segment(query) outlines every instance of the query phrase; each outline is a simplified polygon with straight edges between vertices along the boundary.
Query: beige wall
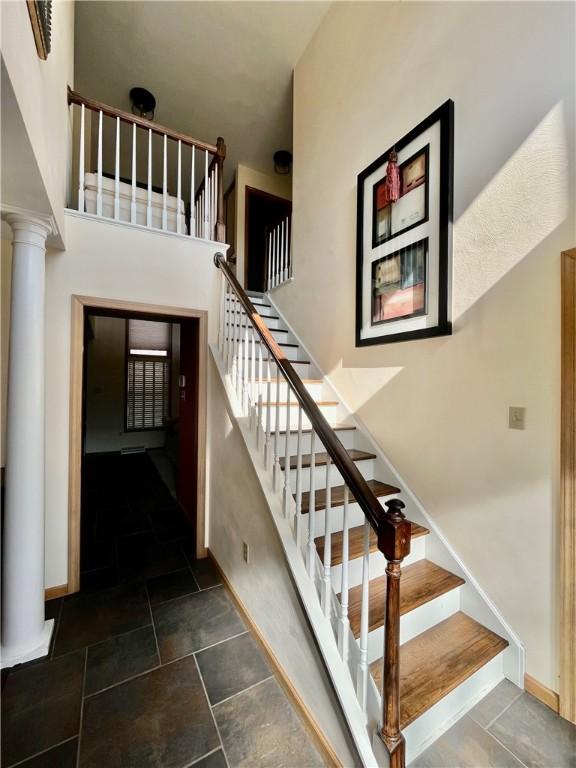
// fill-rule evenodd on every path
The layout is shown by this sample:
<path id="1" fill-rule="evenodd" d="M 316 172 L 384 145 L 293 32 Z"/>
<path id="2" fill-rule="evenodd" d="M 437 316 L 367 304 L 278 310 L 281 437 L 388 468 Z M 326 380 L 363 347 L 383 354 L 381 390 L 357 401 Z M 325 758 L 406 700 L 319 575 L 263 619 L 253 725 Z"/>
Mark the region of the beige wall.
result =
<path id="1" fill-rule="evenodd" d="M 574 4 L 562 3 L 353 3 L 334 3 L 296 69 L 294 103 L 294 282 L 275 293 L 280 308 L 352 409 L 366 425 L 527 647 L 527 672 L 557 690 L 557 533 L 559 454 L 560 251 L 575 245 L 574 218 Z M 455 101 L 455 173 L 453 302 L 454 332 L 452 337 L 355 349 L 355 241 L 357 173 L 449 97 Z M 507 429 L 507 409 L 512 404 L 527 408 L 526 431 Z"/>
<path id="2" fill-rule="evenodd" d="M 68 462 L 69 399 L 71 314 L 71 298 L 73 294 L 209 311 L 209 339 L 215 339 L 217 314 L 218 272 L 213 263 L 214 246 L 200 241 L 192 241 L 185 237 L 158 233 L 67 213 L 65 217 L 67 250 L 47 252 L 46 284 L 46 587 L 65 584 L 67 580 Z"/>
<path id="3" fill-rule="evenodd" d="M 350 767 L 356 763 L 349 745 L 346 728 L 291 580 L 281 545 L 240 431 L 228 409 L 228 403 L 217 368 L 210 356 L 209 374 L 209 417 L 208 480 L 210 517 L 209 522 L 209 544 L 211 551 L 274 652 L 285 671 L 344 765 Z M 243 541 L 249 545 L 249 564 L 243 561 Z"/>
<path id="4" fill-rule="evenodd" d="M 235 220 L 236 236 L 235 248 L 236 252 L 236 274 L 240 283 L 244 285 L 245 255 L 245 221 L 246 187 L 254 188 L 282 198 L 290 200 L 292 196 L 292 177 L 279 175 L 271 176 L 239 164 L 236 173 L 236 216 Z"/>
<path id="5" fill-rule="evenodd" d="M 39 180 L 29 179 L 29 184 L 42 184 L 52 211 L 37 211 L 53 214 L 62 238 L 64 230 L 64 208 L 66 204 L 71 156 L 70 151 L 71 126 L 67 101 L 67 85 L 73 86 L 74 34 L 74 3 L 69 0 L 55 0 L 52 11 L 52 51 L 44 62 L 37 55 L 26 2 L 0 2 L 2 58 L 8 74 L 25 129 L 19 140 L 24 143 L 29 142 L 40 176 Z M 4 202 L 19 206 L 24 203 L 6 196 L 6 189 L 10 195 L 22 186 L 20 180 L 3 178 Z M 30 190 L 22 190 L 27 197 Z"/>

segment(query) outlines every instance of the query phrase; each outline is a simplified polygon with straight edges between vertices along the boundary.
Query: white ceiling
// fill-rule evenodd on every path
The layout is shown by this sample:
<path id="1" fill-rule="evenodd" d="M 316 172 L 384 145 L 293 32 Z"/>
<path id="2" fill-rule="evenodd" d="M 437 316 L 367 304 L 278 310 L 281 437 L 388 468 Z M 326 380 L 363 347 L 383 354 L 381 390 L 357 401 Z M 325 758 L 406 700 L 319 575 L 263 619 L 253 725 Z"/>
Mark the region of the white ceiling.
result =
<path id="1" fill-rule="evenodd" d="M 142 2 L 86 0 L 76 3 L 75 89 L 84 95 L 130 111 L 129 90 L 135 85 L 148 88 L 157 98 L 156 121 L 199 139 L 214 142 L 220 134 L 225 138 L 228 150 L 226 165 L 228 180 L 232 170 L 239 162 L 268 173 L 273 171 L 272 156 L 276 149 L 292 149 L 292 71 L 329 7 L 330 2 L 241 2 Z"/>

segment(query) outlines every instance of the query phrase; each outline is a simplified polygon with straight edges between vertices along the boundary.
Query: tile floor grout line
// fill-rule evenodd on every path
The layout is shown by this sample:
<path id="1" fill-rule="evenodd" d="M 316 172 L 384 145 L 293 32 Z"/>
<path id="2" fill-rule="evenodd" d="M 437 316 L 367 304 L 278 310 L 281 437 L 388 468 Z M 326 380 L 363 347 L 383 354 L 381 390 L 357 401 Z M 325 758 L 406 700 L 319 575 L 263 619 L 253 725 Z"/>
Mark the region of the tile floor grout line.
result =
<path id="1" fill-rule="evenodd" d="M 84 645 L 77 648 L 74 648 L 53 658 L 54 661 L 70 654 L 81 651 L 85 649 L 87 650 L 101 644 L 112 640 L 152 626 L 153 624 L 149 623 L 118 634 L 108 636 L 95 642 Z"/>
<path id="2" fill-rule="evenodd" d="M 208 752 L 200 757 L 197 758 L 190 763 L 187 763 L 183 768 L 191 768 L 215 753 L 218 751 L 223 751 L 223 747 L 219 746 Z"/>
<path id="3" fill-rule="evenodd" d="M 263 679 L 221 700 L 211 705 L 213 707 L 217 707 L 229 701 L 237 696 L 250 690 L 272 679 L 276 679 L 274 674 L 270 674 L 270 675 Z"/>
<path id="4" fill-rule="evenodd" d="M 231 636 L 207 646 L 194 650 L 190 654 L 186 654 L 187 656 L 191 655 L 195 655 L 215 647 L 231 640 L 236 639 L 244 635 L 249 633 L 249 630 L 245 630 L 241 632 Z"/>
<path id="5" fill-rule="evenodd" d="M 155 642 L 159 665 L 162 666 L 162 657 L 160 652 L 158 640 L 155 626 L 154 619 L 150 597 L 147 584 L 145 584 L 145 589 L 147 597 L 148 605 L 151 621 Z"/>
<path id="6" fill-rule="evenodd" d="M 218 584 L 203 589 L 199 587 L 198 590 L 194 591 L 181 595 L 176 596 L 168 599 L 161 602 L 155 603 L 155 606 L 163 605 L 195 595 L 215 589 L 219 587 L 223 587 L 223 584 Z M 164 575 L 171 575 L 185 569 L 179 569 L 179 571 L 171 572 L 168 574 L 161 574 Z M 198 582 L 194 579 L 194 583 L 198 586 Z M 194 577 L 193 573 L 190 574 Z"/>
<path id="7" fill-rule="evenodd" d="M 203 691 L 207 705 L 211 715 L 222 750 L 227 767 L 230 768 L 230 766 L 220 731 L 210 702 L 198 662 L 194 654 L 192 654 L 199 678 Z"/>
<path id="8" fill-rule="evenodd" d="M 78 731 L 78 739 L 76 761 L 76 768 L 80 768 L 80 762 L 81 742 L 83 722 L 84 713 L 85 693 L 87 670 L 88 649 L 87 646 L 84 650 L 85 655 L 84 666 L 84 671 L 82 685 L 81 698 L 80 717 Z"/>
<path id="9" fill-rule="evenodd" d="M 526 691 L 520 690 L 513 700 L 507 704 L 501 712 L 489 722 L 486 726 L 482 726 L 486 731 L 501 717 L 507 712 L 510 708 Z"/>
<path id="10" fill-rule="evenodd" d="M 119 686 L 137 679 L 157 670 L 166 665 L 162 665 L 161 662 L 148 669 L 121 680 L 106 687 L 85 695 L 84 699 L 92 698 Z"/>
<path id="11" fill-rule="evenodd" d="M 507 752 L 514 757 L 515 760 L 524 768 L 528 768 L 524 762 L 509 748 L 502 742 L 491 732 L 486 730 L 486 734 L 488 735 Z"/>
<path id="12" fill-rule="evenodd" d="M 24 758 L 15 763 L 11 763 L 10 765 L 6 766 L 6 768 L 17 768 L 27 762 L 47 753 L 48 752 L 61 746 L 77 738 L 78 738 L 78 733 L 47 748 Z"/>

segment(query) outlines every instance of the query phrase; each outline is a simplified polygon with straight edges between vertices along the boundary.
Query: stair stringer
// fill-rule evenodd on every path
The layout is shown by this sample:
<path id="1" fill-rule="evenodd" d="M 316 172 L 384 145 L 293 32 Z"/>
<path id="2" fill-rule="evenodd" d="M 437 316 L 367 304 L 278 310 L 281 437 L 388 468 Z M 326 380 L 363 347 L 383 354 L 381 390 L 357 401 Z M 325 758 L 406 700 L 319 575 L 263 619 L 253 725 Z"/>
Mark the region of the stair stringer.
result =
<path id="1" fill-rule="evenodd" d="M 331 390 L 345 412 L 345 420 L 355 425 L 367 444 L 365 448 L 376 454 L 378 463 L 383 473 L 381 479 L 402 489 L 402 498 L 406 506 L 405 513 L 407 518 L 426 527 L 430 530 L 426 546 L 427 555 L 432 561 L 465 579 L 465 584 L 460 587 L 461 610 L 477 621 L 506 639 L 509 644 L 503 655 L 503 675 L 520 688 L 524 689 L 525 657 L 525 649 L 522 642 L 469 569 L 458 555 L 441 529 L 429 514 L 420 500 L 374 438 L 369 428 L 351 407 L 329 376 L 323 370 L 314 356 L 296 333 L 269 293 L 265 295 L 285 326 L 300 345 L 306 356 Z M 471 709 L 472 703 L 466 710 Z"/>
<path id="2" fill-rule="evenodd" d="M 313 630 L 316 641 L 360 758 L 365 768 L 385 768 L 389 763 L 387 755 L 376 759 L 372 746 L 371 731 L 376 722 L 373 714 L 367 718 L 359 705 L 355 690 L 346 665 L 340 657 L 331 622 L 323 613 L 315 584 L 308 575 L 303 557 L 294 539 L 293 529 L 283 513 L 283 495 L 281 490 L 274 491 L 272 475 L 265 466 L 260 450 L 256 447 L 254 435 L 249 426 L 249 416 L 244 416 L 236 391 L 223 365 L 217 344 L 210 343 L 212 356 L 222 380 L 231 411 L 241 433 L 275 526 L 296 588 Z M 370 675 L 369 682 L 373 689 L 370 703 L 376 704 L 374 694 L 376 688 Z"/>

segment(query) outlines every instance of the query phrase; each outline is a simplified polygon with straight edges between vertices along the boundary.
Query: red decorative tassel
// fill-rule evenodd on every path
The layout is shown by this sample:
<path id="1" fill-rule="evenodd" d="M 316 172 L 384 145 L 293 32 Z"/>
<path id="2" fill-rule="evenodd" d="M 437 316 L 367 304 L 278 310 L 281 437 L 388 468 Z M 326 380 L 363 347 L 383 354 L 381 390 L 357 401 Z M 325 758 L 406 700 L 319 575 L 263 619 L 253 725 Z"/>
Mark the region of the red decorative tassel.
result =
<path id="1" fill-rule="evenodd" d="M 396 202 L 400 196 L 400 177 L 398 165 L 398 156 L 395 150 L 391 150 L 389 155 L 386 176 L 386 195 L 388 202 Z"/>

